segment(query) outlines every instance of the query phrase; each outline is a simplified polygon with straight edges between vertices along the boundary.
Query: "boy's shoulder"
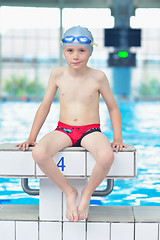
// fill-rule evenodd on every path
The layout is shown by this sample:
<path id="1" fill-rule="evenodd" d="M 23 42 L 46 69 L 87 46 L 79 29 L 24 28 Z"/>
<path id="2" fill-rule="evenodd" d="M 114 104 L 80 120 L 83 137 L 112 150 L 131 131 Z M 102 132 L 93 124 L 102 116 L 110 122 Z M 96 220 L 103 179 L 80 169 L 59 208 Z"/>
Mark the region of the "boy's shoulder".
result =
<path id="1" fill-rule="evenodd" d="M 60 67 L 56 67 L 51 70 L 51 75 L 54 77 L 59 77 L 64 73 L 65 69 L 65 67 L 64 67 L 58 66 Z"/>
<path id="2" fill-rule="evenodd" d="M 55 84 L 57 85 L 55 86 L 58 86 L 58 82 L 63 78 L 65 70 L 65 67 L 63 67 L 59 66 L 61 67 L 56 67 L 51 70 L 50 77 L 49 81 L 50 81 Z"/>
<path id="3" fill-rule="evenodd" d="M 92 75 L 95 76 L 93 77 L 97 79 L 97 81 L 102 81 L 106 79 L 107 79 L 106 75 L 102 70 L 92 69 Z"/>

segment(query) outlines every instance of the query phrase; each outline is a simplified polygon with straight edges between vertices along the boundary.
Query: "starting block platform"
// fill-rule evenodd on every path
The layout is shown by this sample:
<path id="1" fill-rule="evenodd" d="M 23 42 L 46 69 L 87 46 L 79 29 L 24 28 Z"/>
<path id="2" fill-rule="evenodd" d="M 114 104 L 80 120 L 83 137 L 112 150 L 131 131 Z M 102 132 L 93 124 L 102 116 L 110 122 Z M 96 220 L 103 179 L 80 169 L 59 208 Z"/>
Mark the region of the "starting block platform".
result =
<path id="1" fill-rule="evenodd" d="M 30 147 L 28 151 L 19 150 L 14 143 L 0 144 L 0 178 L 7 177 L 19 177 L 23 178 L 27 177 L 32 178 L 41 178 L 46 177 L 36 164 L 32 157 L 32 151 L 33 147 Z M 95 160 L 92 155 L 88 151 L 81 147 L 68 147 L 59 152 L 55 155 L 53 159 L 63 174 L 68 178 L 76 178 L 81 179 L 87 178 L 90 176 L 95 163 Z M 124 148 L 121 152 L 114 152 L 114 162 L 106 178 L 115 178 L 113 179 L 120 178 L 136 178 L 136 149 L 131 145 L 127 143 L 127 149 Z"/>
<path id="2" fill-rule="evenodd" d="M 22 183 L 29 178 L 40 178 L 40 189 L 35 191 L 31 189 L 27 189 L 29 193 L 35 195 L 39 195 L 39 206 L 12 206 L 0 205 L 0 232 L 2 232 L 3 240 L 29 240 L 27 239 L 34 240 L 70 240 L 74 239 L 81 240 L 93 240 L 99 238 L 102 240 L 114 240 L 121 239 L 118 233 L 117 238 L 111 237 L 111 222 L 107 217 L 109 209 L 104 206 L 91 206 L 89 210 L 89 218 L 85 221 L 81 221 L 76 223 L 68 221 L 65 216 L 65 196 L 57 186 L 46 177 L 36 164 L 32 157 L 32 147 L 27 151 L 20 150 L 15 147 L 16 143 L 8 143 L 4 144 L 0 144 L 0 178 L 22 178 Z M 89 177 L 95 164 L 95 160 L 92 155 L 88 151 L 81 147 L 70 147 L 64 149 L 56 154 L 53 159 L 61 171 L 66 177 L 69 182 L 78 190 L 79 195 L 78 202 L 80 197 L 80 193 L 87 183 Z M 136 149 L 131 145 L 127 144 L 127 149 L 124 148 L 121 152 L 114 152 L 114 162 L 106 178 L 108 182 L 112 180 L 112 188 L 113 186 L 113 179 L 131 179 L 136 177 Z M 132 234 L 134 231 L 134 220 L 132 215 L 131 225 L 123 225 L 122 228 L 131 229 Z M 103 196 L 99 191 L 93 196 Z M 123 236 L 123 240 L 134 239 Z M 8 215 L 4 215 L 7 210 Z M 34 232 L 33 236 L 29 232 Z M 113 210 L 113 217 L 115 213 Z M 116 229 L 116 225 L 113 225 Z M 107 194 L 111 192 L 110 190 Z M 7 218 L 3 216 L 8 216 Z M 139 240 L 140 238 L 135 239 Z"/>

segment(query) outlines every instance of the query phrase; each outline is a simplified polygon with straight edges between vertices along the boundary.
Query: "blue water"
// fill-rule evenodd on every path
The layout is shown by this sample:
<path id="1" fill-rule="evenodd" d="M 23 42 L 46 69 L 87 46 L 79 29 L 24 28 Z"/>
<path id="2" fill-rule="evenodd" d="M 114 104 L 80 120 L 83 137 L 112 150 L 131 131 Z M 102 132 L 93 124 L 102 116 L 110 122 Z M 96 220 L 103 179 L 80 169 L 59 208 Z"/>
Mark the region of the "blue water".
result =
<path id="1" fill-rule="evenodd" d="M 97 197 L 92 198 L 91 203 L 93 205 L 130 205 L 135 206 L 139 205 L 143 206 L 148 205 L 160 205 L 160 102 L 126 102 L 118 103 L 122 116 L 123 136 L 124 142 L 135 146 L 137 150 L 137 178 L 130 180 L 115 180 L 114 189 L 112 193 L 108 196 L 103 198 Z M 23 142 L 28 136 L 35 114 L 40 102 L 0 102 L 0 143 L 9 142 Z M 39 204 L 39 197 L 30 196 L 23 192 L 20 179 L 4 179 L 0 178 L 0 204 Z M 53 103 L 50 113 L 46 121 L 39 134 L 38 140 L 45 134 L 55 128 L 59 117 L 59 103 Z M 111 142 L 113 136 L 108 112 L 105 104 L 100 102 L 100 108 L 101 126 L 102 130 Z M 37 188 L 39 187 L 39 181 L 32 179 L 29 182 L 30 187 Z M 103 188 L 106 183 L 104 181 L 99 188 Z"/>

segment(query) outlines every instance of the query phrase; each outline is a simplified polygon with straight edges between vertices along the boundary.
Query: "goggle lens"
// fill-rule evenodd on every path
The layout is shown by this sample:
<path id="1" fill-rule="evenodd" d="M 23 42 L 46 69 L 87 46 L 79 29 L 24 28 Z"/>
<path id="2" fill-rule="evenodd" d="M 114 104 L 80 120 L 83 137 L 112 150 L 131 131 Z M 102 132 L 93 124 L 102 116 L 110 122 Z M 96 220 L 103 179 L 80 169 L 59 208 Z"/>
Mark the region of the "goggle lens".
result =
<path id="1" fill-rule="evenodd" d="M 74 41 L 74 37 L 72 36 L 67 36 L 61 40 L 64 42 L 67 43 L 72 43 Z"/>
<path id="2" fill-rule="evenodd" d="M 78 42 L 85 43 L 90 43 L 91 41 L 86 37 L 82 37 L 80 36 L 78 40 L 80 41 Z"/>

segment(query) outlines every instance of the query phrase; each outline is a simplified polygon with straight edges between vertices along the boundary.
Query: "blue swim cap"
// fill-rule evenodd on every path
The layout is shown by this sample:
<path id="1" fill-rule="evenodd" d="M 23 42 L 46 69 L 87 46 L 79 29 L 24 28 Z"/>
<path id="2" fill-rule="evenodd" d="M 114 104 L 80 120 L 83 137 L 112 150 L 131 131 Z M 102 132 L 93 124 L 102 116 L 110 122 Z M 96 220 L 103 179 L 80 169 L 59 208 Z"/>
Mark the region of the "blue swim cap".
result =
<path id="1" fill-rule="evenodd" d="M 94 40 L 92 35 L 90 31 L 86 28 L 79 26 L 75 26 L 69 29 L 64 33 L 63 38 L 67 37 L 68 36 L 76 36 L 74 37 L 84 36 L 88 38 L 91 42 L 90 44 L 86 43 L 81 43 L 77 40 L 75 40 L 75 41 L 71 43 L 67 42 L 62 43 L 62 47 L 63 49 L 67 46 L 79 45 L 84 47 L 88 49 L 90 52 L 90 56 L 92 55 L 93 49 L 93 44 Z"/>

